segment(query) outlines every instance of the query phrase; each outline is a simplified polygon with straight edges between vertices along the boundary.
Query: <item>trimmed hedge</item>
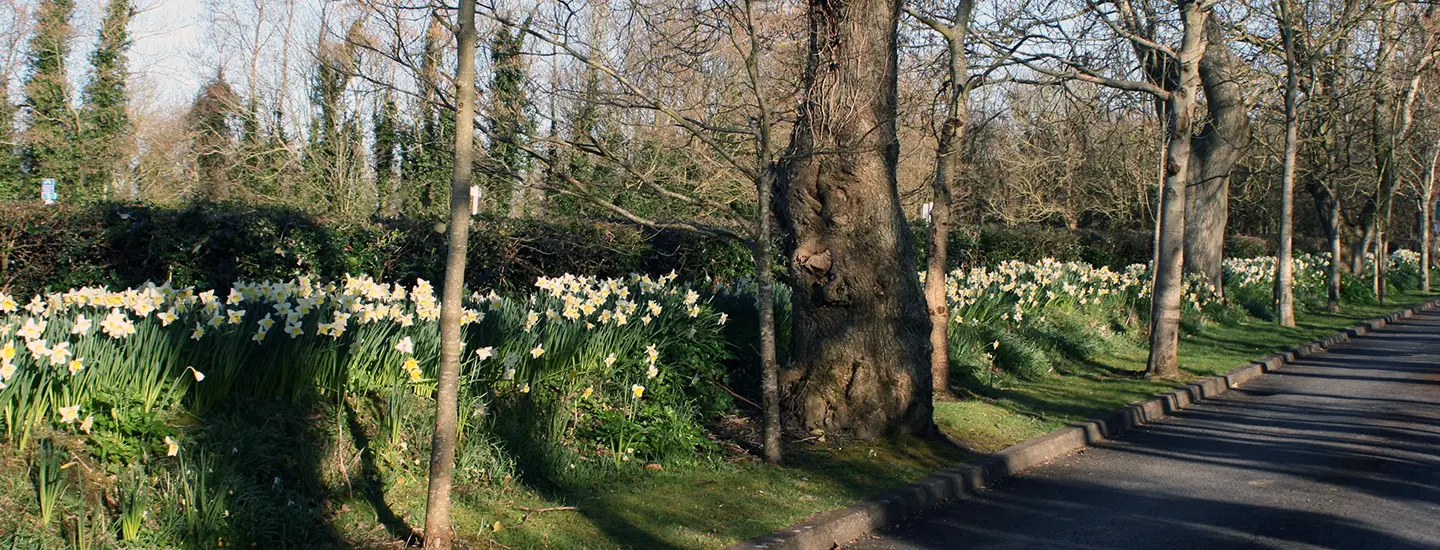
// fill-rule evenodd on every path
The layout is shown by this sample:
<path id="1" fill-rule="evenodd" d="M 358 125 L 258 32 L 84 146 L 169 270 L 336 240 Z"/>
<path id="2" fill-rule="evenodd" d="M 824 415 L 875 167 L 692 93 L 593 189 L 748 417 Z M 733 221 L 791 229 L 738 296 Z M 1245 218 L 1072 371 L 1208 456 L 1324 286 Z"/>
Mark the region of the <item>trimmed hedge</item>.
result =
<path id="1" fill-rule="evenodd" d="M 446 256 L 443 227 L 425 220 L 383 219 L 359 222 L 328 221 L 291 209 L 235 203 L 203 203 L 180 209 L 112 203 L 46 206 L 33 202 L 0 203 L 0 289 L 20 296 L 87 285 L 131 286 L 150 280 L 222 289 L 237 280 L 281 279 L 307 273 L 335 279 L 347 273 L 406 283 L 418 278 L 440 281 Z M 679 232 L 645 230 L 626 224 L 477 217 L 471 229 L 466 283 L 472 287 L 509 288 L 528 286 L 538 277 L 568 273 L 617 276 L 632 272 L 667 273 L 673 270 L 686 278 L 734 279 L 753 270 L 749 251 L 740 243 Z M 1046 258 L 1118 268 L 1151 261 L 1153 235 L 1147 231 L 1071 230 L 1039 226 L 956 228 L 950 238 L 951 269 L 1017 260 L 1031 263 Z M 1256 237 L 1230 236 L 1226 244 L 1226 257 L 1252 257 L 1267 253 L 1267 242 Z M 914 224 L 918 269 L 923 270 L 927 227 Z"/>
<path id="2" fill-rule="evenodd" d="M 347 273 L 406 283 L 418 278 L 440 281 L 446 256 L 443 226 L 417 220 L 389 219 L 364 222 L 331 222 L 291 209 L 234 204 L 199 204 L 181 209 L 121 204 L 65 205 L 46 206 L 29 202 L 0 204 L 0 289 L 20 296 L 87 285 L 130 286 L 150 280 L 222 289 L 237 280 L 279 279 L 308 273 L 334 279 Z M 748 271 L 751 260 L 747 249 L 739 243 L 679 233 L 642 230 L 630 225 L 500 218 L 476 219 L 471 230 L 466 278 L 471 287 L 511 288 L 531 285 L 536 277 L 570 273 L 617 277 L 631 272 L 664 273 L 675 270 L 684 278 L 733 278 Z"/>
<path id="3" fill-rule="evenodd" d="M 1063 261 L 1080 261 L 1094 265 L 1120 269 L 1133 264 L 1149 264 L 1153 254 L 1153 232 L 1138 230 L 1117 230 L 1069 229 L 1029 225 L 1019 226 L 999 226 L 965 227 L 953 229 L 950 238 L 949 268 L 953 269 L 995 264 L 1011 260 L 1031 263 L 1047 258 Z M 1247 258 L 1266 255 L 1268 251 L 1267 241 L 1259 238 L 1241 235 L 1227 236 L 1225 247 L 1225 257 Z M 912 225 L 921 270 L 925 269 L 924 258 L 928 242 L 927 227 L 921 223 Z"/>

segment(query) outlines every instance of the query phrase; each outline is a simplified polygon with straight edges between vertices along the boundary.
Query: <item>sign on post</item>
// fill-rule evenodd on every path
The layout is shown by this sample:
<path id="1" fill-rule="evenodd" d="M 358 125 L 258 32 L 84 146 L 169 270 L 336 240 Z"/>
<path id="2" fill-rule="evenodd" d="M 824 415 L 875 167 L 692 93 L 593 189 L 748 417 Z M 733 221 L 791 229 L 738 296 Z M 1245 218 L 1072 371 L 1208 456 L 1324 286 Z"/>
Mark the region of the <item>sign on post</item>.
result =
<path id="1" fill-rule="evenodd" d="M 58 194 L 56 189 L 57 183 L 55 179 L 51 178 L 42 179 L 41 199 L 47 205 L 54 204 L 58 199 Z"/>
<path id="2" fill-rule="evenodd" d="M 470 188 L 471 211 L 472 216 L 478 215 L 482 196 L 482 191 L 480 187 L 473 184 Z"/>

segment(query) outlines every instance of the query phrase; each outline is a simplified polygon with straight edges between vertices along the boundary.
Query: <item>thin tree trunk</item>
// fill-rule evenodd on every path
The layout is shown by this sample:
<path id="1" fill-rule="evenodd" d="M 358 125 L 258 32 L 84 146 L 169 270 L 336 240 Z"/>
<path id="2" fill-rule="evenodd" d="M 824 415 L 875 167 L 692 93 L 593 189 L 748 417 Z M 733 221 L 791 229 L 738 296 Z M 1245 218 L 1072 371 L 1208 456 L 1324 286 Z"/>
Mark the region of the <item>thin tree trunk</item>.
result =
<path id="1" fill-rule="evenodd" d="M 1183 249 L 1185 240 L 1186 188 L 1189 178 L 1188 165 L 1192 151 L 1193 114 L 1200 81 L 1198 66 L 1206 48 L 1204 29 L 1209 11 L 1198 2 L 1179 2 L 1184 25 L 1184 34 L 1179 52 L 1181 69 L 1178 88 L 1169 93 L 1170 141 L 1167 153 L 1166 177 L 1161 207 L 1160 237 L 1152 302 L 1150 351 L 1147 367 L 1148 375 L 1158 377 L 1173 377 L 1179 375 L 1178 347 L 1183 285 Z"/>
<path id="2" fill-rule="evenodd" d="M 1299 144 L 1298 99 L 1298 81 L 1293 22 L 1291 18 L 1292 7 L 1289 0 L 1280 0 L 1280 27 L 1285 50 L 1286 79 L 1285 88 L 1285 138 L 1281 196 L 1280 233 L 1275 280 L 1276 305 L 1279 323 L 1284 327 L 1295 327 L 1293 282 L 1293 222 L 1295 178 Z"/>
<path id="3" fill-rule="evenodd" d="M 440 320 L 441 351 L 436 398 L 436 413 L 429 470 L 429 487 L 426 518 L 425 549 L 451 549 L 454 534 L 451 519 L 451 491 L 458 426 L 457 420 L 465 262 L 466 258 L 469 222 L 468 191 L 472 181 L 473 133 L 475 106 L 476 43 L 475 0 L 460 0 L 458 14 L 458 59 L 456 72 L 457 102 L 455 137 L 455 158 L 450 198 L 449 240 Z"/>
<path id="4" fill-rule="evenodd" d="M 1420 284 L 1422 292 L 1429 293 L 1431 288 L 1431 270 L 1434 242 L 1433 238 L 1434 210 L 1434 190 L 1436 177 L 1437 165 L 1440 161 L 1440 143 L 1432 144 L 1430 157 L 1426 167 L 1420 197 L 1422 219 L 1421 236 Z"/>
<path id="5" fill-rule="evenodd" d="M 1327 269 L 1327 311 L 1336 312 L 1340 311 L 1341 287 L 1341 256 L 1343 251 L 1341 217 L 1341 205 L 1337 196 L 1332 196 L 1329 208 L 1330 216 L 1328 242 L 1331 257 Z"/>
<path id="6" fill-rule="evenodd" d="M 1388 232 L 1393 210 L 1393 198 L 1386 203 L 1384 216 L 1380 223 L 1381 228 L 1377 233 L 1376 258 L 1376 280 L 1377 296 L 1381 305 L 1386 304 L 1388 296 L 1388 276 L 1390 264 Z"/>
<path id="7" fill-rule="evenodd" d="M 936 396 L 950 396 L 950 363 L 948 337 L 950 314 L 947 298 L 948 243 L 953 207 L 953 190 L 957 174 L 956 156 L 959 150 L 968 110 L 966 104 L 969 88 L 968 60 L 965 56 L 965 41 L 974 4 L 973 0 L 960 0 L 955 9 L 951 24 L 947 25 L 913 11 L 912 15 L 940 34 L 947 43 L 949 90 L 946 107 L 946 116 L 937 139 L 936 163 L 932 181 L 933 201 L 928 236 L 927 272 L 924 290 L 926 304 L 931 323 L 931 374 L 933 391 Z"/>
<path id="8" fill-rule="evenodd" d="M 782 460 L 781 424 L 778 374 L 779 370 L 774 312 L 774 285 L 771 261 L 772 250 L 771 241 L 770 199 L 767 187 L 758 202 L 760 211 L 757 215 L 758 236 L 753 245 L 754 259 L 757 271 L 758 302 L 760 329 L 760 348 L 762 367 L 761 389 L 762 393 L 762 409 L 763 451 L 765 462 L 778 465 Z"/>

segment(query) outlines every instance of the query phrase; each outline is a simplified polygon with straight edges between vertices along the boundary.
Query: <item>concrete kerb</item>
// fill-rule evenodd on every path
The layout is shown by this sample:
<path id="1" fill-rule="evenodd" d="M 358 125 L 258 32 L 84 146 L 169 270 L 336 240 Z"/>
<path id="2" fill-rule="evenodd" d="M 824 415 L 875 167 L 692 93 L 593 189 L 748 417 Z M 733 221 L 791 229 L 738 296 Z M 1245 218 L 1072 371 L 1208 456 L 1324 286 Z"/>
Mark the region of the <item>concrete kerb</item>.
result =
<path id="1" fill-rule="evenodd" d="M 978 490 L 1031 467 L 1045 463 L 1189 407 L 1201 400 L 1217 396 L 1305 356 L 1321 353 L 1328 348 L 1413 316 L 1416 311 L 1426 311 L 1440 306 L 1438 299 L 1368 321 L 1322 339 L 1262 358 L 1221 375 L 1206 377 L 1092 419 L 1082 421 L 1030 439 L 973 462 L 948 468 L 917 482 L 861 501 L 849 507 L 821 513 L 770 534 L 731 545 L 726 550 L 830 550 L 878 529 L 901 522 L 946 501 L 964 498 Z"/>

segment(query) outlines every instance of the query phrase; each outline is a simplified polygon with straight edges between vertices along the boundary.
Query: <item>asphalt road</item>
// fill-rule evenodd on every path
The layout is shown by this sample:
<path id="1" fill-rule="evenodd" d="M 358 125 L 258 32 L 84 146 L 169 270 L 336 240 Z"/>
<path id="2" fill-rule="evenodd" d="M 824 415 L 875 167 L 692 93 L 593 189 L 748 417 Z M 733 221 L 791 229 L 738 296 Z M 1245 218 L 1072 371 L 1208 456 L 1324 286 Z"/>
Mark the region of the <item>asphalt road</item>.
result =
<path id="1" fill-rule="evenodd" d="M 843 546 L 847 550 L 876 549 L 1007 548 L 1099 549 L 1104 548 L 1287 548 L 1440 549 L 1440 314 L 1429 312 L 1306 359 L 1158 423 L 1131 432 L 1111 442 L 1024 472 L 974 497 L 941 508 L 913 522 Z"/>

